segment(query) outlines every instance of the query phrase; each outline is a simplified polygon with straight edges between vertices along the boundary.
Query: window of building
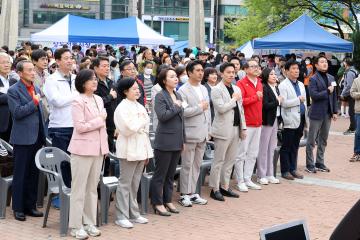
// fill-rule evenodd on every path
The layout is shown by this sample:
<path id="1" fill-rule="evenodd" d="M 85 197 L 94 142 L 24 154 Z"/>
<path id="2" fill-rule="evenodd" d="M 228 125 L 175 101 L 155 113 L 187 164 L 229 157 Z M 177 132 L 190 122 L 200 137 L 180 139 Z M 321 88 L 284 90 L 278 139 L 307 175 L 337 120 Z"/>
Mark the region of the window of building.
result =
<path id="1" fill-rule="evenodd" d="M 144 3 L 144 12 L 146 15 L 150 15 L 173 16 L 189 16 L 189 0 L 145 0 Z M 211 15 L 211 0 L 204 0 L 204 13 L 206 17 L 210 17 Z"/>
<path id="2" fill-rule="evenodd" d="M 128 8 L 129 0 L 112 0 L 112 5 L 111 18 L 113 19 L 120 18 L 124 18 L 128 17 Z"/>
<path id="3" fill-rule="evenodd" d="M 52 24 L 58 21 L 62 18 L 68 14 L 68 12 L 63 12 L 43 11 L 33 11 L 33 23 L 36 24 Z M 90 18 L 96 19 L 96 14 L 94 13 L 74 12 L 71 12 L 72 16 L 73 15 Z"/>
<path id="4" fill-rule="evenodd" d="M 247 13 L 246 8 L 244 6 L 234 5 L 220 5 L 219 7 L 219 11 L 220 15 L 231 16 L 239 16 L 246 15 Z"/>
<path id="5" fill-rule="evenodd" d="M 153 29 L 157 32 L 161 34 L 161 21 L 153 21 Z M 151 21 L 147 21 L 147 20 L 143 22 L 146 24 L 150 27 L 151 27 Z"/>
<path id="6" fill-rule="evenodd" d="M 188 31 L 189 29 L 188 22 L 164 22 L 164 34 L 162 35 L 169 37 L 174 38 L 175 41 L 179 41 L 188 40 Z"/>

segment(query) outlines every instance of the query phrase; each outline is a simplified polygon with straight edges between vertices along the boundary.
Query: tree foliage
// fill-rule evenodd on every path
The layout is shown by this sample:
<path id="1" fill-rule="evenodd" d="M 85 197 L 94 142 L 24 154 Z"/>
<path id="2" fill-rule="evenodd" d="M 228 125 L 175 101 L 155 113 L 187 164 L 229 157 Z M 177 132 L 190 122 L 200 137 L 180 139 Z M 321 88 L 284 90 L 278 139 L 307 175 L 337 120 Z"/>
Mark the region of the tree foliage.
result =
<path id="1" fill-rule="evenodd" d="M 360 36 L 360 31 L 359 20 L 356 16 L 357 13 L 360 14 L 360 0 L 245 0 L 245 5 L 248 10 L 248 15 L 239 19 L 225 24 L 225 35 L 234 40 L 239 44 L 242 44 L 249 40 L 267 35 L 280 29 L 291 22 L 305 12 L 311 16 L 321 26 L 337 31 L 342 39 L 345 37 L 345 29 L 349 29 L 352 33 L 351 38 L 354 44 L 354 55 L 355 64 L 360 67 Z"/>

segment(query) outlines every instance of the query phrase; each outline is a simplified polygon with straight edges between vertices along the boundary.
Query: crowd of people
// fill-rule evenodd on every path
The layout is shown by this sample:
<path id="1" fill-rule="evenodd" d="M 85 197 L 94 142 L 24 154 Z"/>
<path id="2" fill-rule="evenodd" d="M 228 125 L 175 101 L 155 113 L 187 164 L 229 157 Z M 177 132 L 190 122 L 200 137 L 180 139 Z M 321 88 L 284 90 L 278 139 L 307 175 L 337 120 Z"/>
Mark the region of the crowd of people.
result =
<path id="1" fill-rule="evenodd" d="M 205 205 L 209 201 L 195 191 L 207 142 L 214 141 L 214 152 L 209 179 L 210 197 L 219 201 L 226 201 L 225 197 L 239 198 L 239 191 L 260 190 L 266 185 L 281 183 L 274 175 L 273 157 L 276 147 L 281 143 L 280 154 L 281 177 L 286 180 L 302 179 L 303 175 L 297 169 L 299 142 L 307 128 L 306 169 L 309 173 L 331 172 L 325 164 L 324 154 L 331 124 L 339 115 L 350 119 L 350 126 L 344 134 L 352 134 L 356 130 L 353 156 L 350 161 L 360 161 L 360 120 L 360 79 L 351 59 L 346 57 L 342 63 L 335 58 L 328 58 L 323 52 L 313 57 L 302 58 L 294 54 L 284 56 L 272 55 L 264 57 L 258 55 L 246 60 L 243 53 L 232 51 L 228 54 L 217 53 L 211 47 L 208 52 L 197 48 L 184 49 L 184 57 L 161 44 L 156 51 L 150 48 L 134 46 L 128 51 L 124 46 L 116 50 L 111 46 L 100 47 L 95 45 L 83 52 L 80 46 L 74 45 L 71 49 L 66 45 L 53 51 L 49 48 L 26 42 L 21 50 L 14 52 L 3 46 L 0 52 L 0 138 L 13 145 L 14 168 L 13 175 L 12 207 L 15 219 L 25 222 L 26 216 L 43 217 L 36 205 L 38 177 L 39 172 L 34 163 L 35 153 L 45 145 L 45 137 L 50 138 L 53 146 L 71 155 L 71 173 L 63 173 L 64 183 L 71 188 L 69 226 L 72 236 L 78 239 L 85 239 L 89 236 L 98 236 L 102 233 L 96 226 L 97 188 L 103 164 L 105 176 L 111 174 L 108 153 L 113 151 L 120 160 L 120 175 L 115 199 L 116 215 L 116 224 L 125 228 L 134 228 L 134 223 L 145 224 L 149 220 L 140 215 L 137 196 L 141 176 L 150 159 L 155 159 L 155 168 L 150 188 L 150 198 L 155 213 L 165 217 L 180 213 L 173 202 L 174 175 L 180 164 L 180 206 L 190 207 L 194 204 Z M 231 186 L 230 180 L 234 168 L 235 191 Z M 316 157 L 312 156 L 316 143 L 317 149 Z M 150 135 L 153 131 L 155 138 L 151 142 Z M 255 165 L 256 169 L 255 182 L 253 176 Z"/>

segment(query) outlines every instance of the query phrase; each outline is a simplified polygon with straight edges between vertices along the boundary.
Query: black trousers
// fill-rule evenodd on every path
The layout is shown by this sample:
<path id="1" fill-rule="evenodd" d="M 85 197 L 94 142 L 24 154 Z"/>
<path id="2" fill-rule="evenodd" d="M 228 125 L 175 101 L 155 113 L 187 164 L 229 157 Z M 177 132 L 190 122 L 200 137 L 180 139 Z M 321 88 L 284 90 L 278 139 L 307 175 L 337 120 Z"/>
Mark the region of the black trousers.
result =
<path id="1" fill-rule="evenodd" d="M 114 138 L 114 134 L 115 130 L 111 130 L 107 129 L 108 141 L 109 151 L 113 153 L 115 153 L 116 149 L 115 150 Z M 110 176 L 110 158 L 107 156 L 104 160 L 104 176 Z"/>
<path id="2" fill-rule="evenodd" d="M 282 133 L 282 145 L 280 151 L 280 155 L 281 173 L 284 174 L 295 171 L 297 168 L 297 161 L 299 145 L 301 138 L 303 135 L 304 126 L 305 122 L 305 115 L 301 115 L 301 121 L 299 127 L 295 129 L 285 128 L 284 129 Z"/>
<path id="3" fill-rule="evenodd" d="M 31 145 L 14 145 L 13 149 L 14 153 L 14 170 L 12 188 L 12 209 L 17 212 L 23 212 L 27 210 L 35 209 L 36 207 L 37 196 L 39 171 L 35 164 L 35 157 L 36 153 L 42 146 L 42 142 L 39 136 L 36 143 Z"/>
<path id="4" fill-rule="evenodd" d="M 356 130 L 355 112 L 354 110 L 355 104 L 355 100 L 351 97 L 349 97 L 348 100 L 349 109 L 350 123 L 349 130 L 354 131 Z"/>
<path id="5" fill-rule="evenodd" d="M 7 130 L 4 132 L 0 132 L 0 138 L 5 141 L 9 143 L 10 136 L 12 127 L 12 119 L 10 119 L 9 122 Z"/>
<path id="6" fill-rule="evenodd" d="M 172 201 L 173 185 L 175 172 L 181 155 L 181 151 L 163 151 L 154 149 L 154 156 L 156 160 L 155 165 L 155 171 L 152 179 L 150 188 L 151 202 L 154 205 L 161 205 L 165 203 L 171 203 Z"/>

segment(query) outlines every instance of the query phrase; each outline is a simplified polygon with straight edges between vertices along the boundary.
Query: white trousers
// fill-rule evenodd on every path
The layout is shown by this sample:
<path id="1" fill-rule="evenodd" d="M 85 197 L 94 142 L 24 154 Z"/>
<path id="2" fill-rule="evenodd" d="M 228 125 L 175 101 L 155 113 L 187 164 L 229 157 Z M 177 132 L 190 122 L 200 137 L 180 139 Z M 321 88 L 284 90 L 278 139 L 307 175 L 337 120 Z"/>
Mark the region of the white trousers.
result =
<path id="1" fill-rule="evenodd" d="M 251 179 L 258 154 L 259 148 L 259 144 L 261 132 L 261 127 L 247 127 L 247 135 L 245 139 L 240 142 L 240 146 L 238 149 L 238 153 L 235 162 L 235 174 L 238 183 L 249 182 Z"/>

